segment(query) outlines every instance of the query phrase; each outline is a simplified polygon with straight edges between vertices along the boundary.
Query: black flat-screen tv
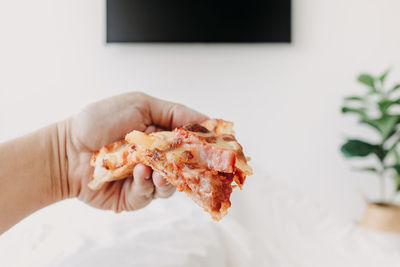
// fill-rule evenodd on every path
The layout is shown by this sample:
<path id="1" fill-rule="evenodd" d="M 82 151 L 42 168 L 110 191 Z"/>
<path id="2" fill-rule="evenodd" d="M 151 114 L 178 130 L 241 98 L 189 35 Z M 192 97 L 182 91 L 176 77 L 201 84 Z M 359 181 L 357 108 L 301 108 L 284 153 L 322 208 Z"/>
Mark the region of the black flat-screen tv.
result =
<path id="1" fill-rule="evenodd" d="M 106 5 L 107 11 L 107 43 L 120 42 L 204 42 L 208 43 L 231 42 L 291 42 L 291 0 L 243 0 L 239 1 L 229 0 L 108 0 Z"/>

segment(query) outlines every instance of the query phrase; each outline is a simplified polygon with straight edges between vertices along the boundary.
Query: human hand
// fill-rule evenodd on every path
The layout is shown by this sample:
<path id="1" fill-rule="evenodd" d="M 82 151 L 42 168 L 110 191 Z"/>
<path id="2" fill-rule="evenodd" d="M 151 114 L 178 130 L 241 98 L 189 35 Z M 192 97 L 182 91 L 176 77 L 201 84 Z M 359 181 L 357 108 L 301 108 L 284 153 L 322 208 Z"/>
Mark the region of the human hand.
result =
<path id="1" fill-rule="evenodd" d="M 133 130 L 137 130 L 149 133 L 155 131 L 175 128 L 189 122 L 202 122 L 208 117 L 182 105 L 164 101 L 154 98 L 142 93 L 128 93 L 103 100 L 92 104 L 70 119 L 64 122 L 66 131 L 65 138 L 66 164 L 65 181 L 61 183 L 64 197 L 76 197 L 92 206 L 103 209 L 109 209 L 119 212 L 125 210 L 134 210 L 142 208 L 154 198 L 163 198 L 171 196 L 176 189 L 159 174 L 147 166 L 140 164 L 136 165 L 132 177 L 105 184 L 102 188 L 96 191 L 91 190 L 87 185 L 92 178 L 93 170 L 89 163 L 92 154 L 105 145 L 124 138 L 125 135 Z"/>

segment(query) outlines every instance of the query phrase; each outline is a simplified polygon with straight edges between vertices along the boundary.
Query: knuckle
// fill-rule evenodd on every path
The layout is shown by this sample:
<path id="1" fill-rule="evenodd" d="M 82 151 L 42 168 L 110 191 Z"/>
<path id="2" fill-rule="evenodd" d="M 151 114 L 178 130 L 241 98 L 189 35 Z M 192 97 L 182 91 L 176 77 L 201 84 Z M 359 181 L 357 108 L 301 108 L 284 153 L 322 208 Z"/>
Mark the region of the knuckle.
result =
<path id="1" fill-rule="evenodd" d="M 145 195 L 137 197 L 136 197 L 129 202 L 127 206 L 127 210 L 134 211 L 132 210 L 137 210 L 143 208 L 150 203 L 153 198 L 153 195 L 151 194 L 149 195 Z"/>
<path id="2" fill-rule="evenodd" d="M 182 104 L 178 103 L 174 103 L 171 107 L 171 113 L 175 113 L 179 111 L 180 111 L 186 107 Z"/>
<path id="3" fill-rule="evenodd" d="M 135 100 L 144 100 L 148 98 L 149 96 L 146 94 L 140 91 L 136 91 L 131 93 L 133 98 L 135 98 Z"/>
<path id="4" fill-rule="evenodd" d="M 166 186 L 168 187 L 160 188 L 156 191 L 155 197 L 160 198 L 167 198 L 171 196 L 172 196 L 175 191 L 175 189 L 174 187 Z"/>
<path id="5" fill-rule="evenodd" d="M 144 196 L 151 195 L 153 194 L 155 189 L 153 184 L 150 182 L 146 182 L 146 183 L 139 186 L 138 187 L 137 189 L 140 196 Z"/>
<path id="6" fill-rule="evenodd" d="M 166 181 L 162 178 L 156 178 L 158 179 L 154 179 L 153 181 L 155 185 L 157 188 L 161 188 L 166 186 Z"/>
<path id="7" fill-rule="evenodd" d="M 144 97 L 148 95 L 143 92 L 139 91 L 135 91 L 131 93 L 134 94 L 132 95 L 139 97 Z"/>

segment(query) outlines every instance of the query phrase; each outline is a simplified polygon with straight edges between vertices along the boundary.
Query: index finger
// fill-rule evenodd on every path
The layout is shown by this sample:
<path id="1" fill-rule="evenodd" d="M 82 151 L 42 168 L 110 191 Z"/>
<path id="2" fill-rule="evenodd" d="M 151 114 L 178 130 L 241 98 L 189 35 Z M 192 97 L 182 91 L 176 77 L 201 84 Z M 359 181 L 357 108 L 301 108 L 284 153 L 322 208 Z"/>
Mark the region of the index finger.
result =
<path id="1" fill-rule="evenodd" d="M 175 103 L 162 100 L 149 96 L 147 104 L 149 112 L 153 123 L 164 128 L 171 129 L 181 126 L 187 123 L 200 123 L 208 119 L 206 115 L 180 104 Z"/>

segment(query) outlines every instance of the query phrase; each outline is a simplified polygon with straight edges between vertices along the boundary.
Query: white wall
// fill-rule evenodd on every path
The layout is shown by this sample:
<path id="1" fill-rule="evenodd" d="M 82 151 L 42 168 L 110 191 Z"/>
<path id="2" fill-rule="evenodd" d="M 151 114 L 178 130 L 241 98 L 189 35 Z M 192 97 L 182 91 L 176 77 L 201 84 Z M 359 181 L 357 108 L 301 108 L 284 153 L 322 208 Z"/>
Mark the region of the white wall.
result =
<path id="1" fill-rule="evenodd" d="M 400 80 L 400 51 L 399 18 L 400 2 L 396 0 L 341 0 L 331 1 L 309 0 L 293 0 L 293 44 L 209 45 L 105 44 L 105 1 L 93 0 L 68 0 L 4 1 L 0 2 L 0 142 L 68 116 L 86 104 L 97 99 L 133 90 L 141 90 L 158 97 L 184 103 L 213 116 L 235 121 L 239 138 L 254 161 L 263 164 L 269 172 L 311 195 L 327 207 L 348 218 L 357 218 L 362 211 L 363 201 L 360 191 L 373 198 L 377 193 L 375 177 L 351 172 L 347 161 L 343 160 L 337 149 L 345 136 L 360 133 L 366 135 L 373 134 L 355 125 L 355 120 L 342 117 L 339 111 L 342 96 L 363 90 L 355 81 L 356 75 L 363 70 L 378 73 L 390 66 L 395 68 L 391 78 Z"/>

